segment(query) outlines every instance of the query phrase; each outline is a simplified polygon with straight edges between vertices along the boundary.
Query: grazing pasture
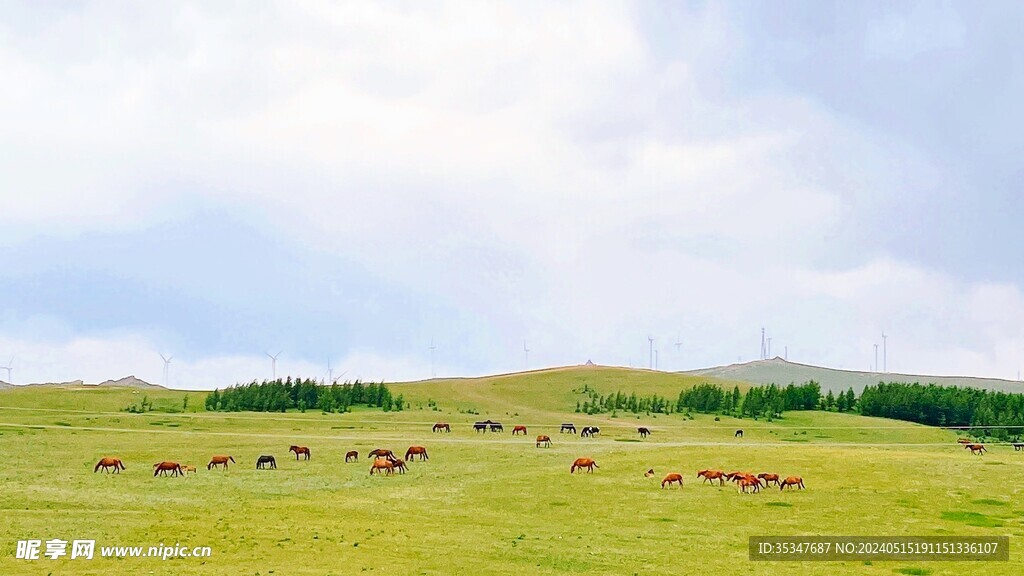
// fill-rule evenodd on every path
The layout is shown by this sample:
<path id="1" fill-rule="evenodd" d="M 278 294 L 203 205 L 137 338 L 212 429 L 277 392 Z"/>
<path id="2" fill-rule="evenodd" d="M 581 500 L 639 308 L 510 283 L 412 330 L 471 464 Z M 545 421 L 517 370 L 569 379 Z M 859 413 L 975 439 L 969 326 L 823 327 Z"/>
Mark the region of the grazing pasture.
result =
<path id="1" fill-rule="evenodd" d="M 142 573 L 194 575 L 235 574 L 635 574 L 731 573 L 754 574 L 1019 574 L 1024 572 L 1024 483 L 1024 458 L 1010 446 L 989 444 L 983 458 L 957 445 L 954 433 L 911 424 L 846 414 L 792 412 L 774 423 L 709 416 L 591 416 L 571 413 L 581 369 L 552 391 L 552 403 L 510 396 L 505 382 L 493 399 L 476 380 L 459 394 L 452 382 L 394 385 L 414 406 L 396 414 L 362 409 L 348 414 L 170 413 L 130 414 L 116 411 L 134 399 L 129 389 L 75 391 L 19 389 L 0 393 L 0 501 L 6 521 L 0 525 L 0 574 Z M 860 535 L 1011 535 L 1011 562 L 978 564 L 893 562 L 754 563 L 747 561 L 747 536 L 785 534 Z M 97 546 L 173 543 L 213 547 L 211 559 L 15 560 L 14 542 L 27 538 L 97 539 Z M 806 489 L 766 489 L 739 495 L 736 484 L 698 481 L 701 469 L 801 477 Z M 430 460 L 407 461 L 405 474 L 368 474 L 373 459 L 345 466 L 347 451 L 403 450 L 411 446 L 425 447 Z M 213 454 L 232 455 L 239 465 L 213 472 L 201 468 L 187 479 L 153 477 L 153 462 L 207 462 Z M 557 440 L 549 449 L 537 450 L 535 436 L 474 432 L 472 423 L 486 419 L 519 423 Z M 563 421 L 602 429 L 599 437 L 556 436 Z M 116 455 L 126 466 L 119 474 L 93 472 L 99 459 Z M 600 463 L 593 473 L 569 474 L 570 464 L 583 455 Z M 157 405 L 181 406 L 181 392 L 147 392 Z M 296 461 L 289 446 L 308 446 L 317 458 Z M 253 464 L 262 455 L 276 457 L 277 469 L 256 470 Z M 680 473 L 683 488 L 660 489 L 667 473 Z M 452 423 L 450 434 L 433 434 L 432 425 L 440 420 Z M 416 398 L 433 398 L 440 410 L 416 408 Z M 637 441 L 638 425 L 655 432 L 643 442 Z"/>

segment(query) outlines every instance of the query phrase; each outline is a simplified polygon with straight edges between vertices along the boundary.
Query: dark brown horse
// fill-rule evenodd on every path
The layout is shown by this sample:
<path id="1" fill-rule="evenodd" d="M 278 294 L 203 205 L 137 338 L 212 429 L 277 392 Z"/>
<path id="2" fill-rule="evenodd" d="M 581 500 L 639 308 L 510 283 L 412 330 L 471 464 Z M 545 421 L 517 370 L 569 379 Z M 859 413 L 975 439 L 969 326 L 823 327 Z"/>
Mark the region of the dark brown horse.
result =
<path id="1" fill-rule="evenodd" d="M 571 423 L 562 423 L 560 427 L 560 433 L 570 432 L 576 435 L 576 430 L 575 426 Z"/>
<path id="2" fill-rule="evenodd" d="M 103 468 L 105 472 L 109 472 L 108 468 L 112 467 L 116 473 L 118 473 L 126 468 L 125 467 L 119 458 L 111 457 L 105 457 L 100 459 L 94 468 L 94 473 Z"/>
<path id="3" fill-rule="evenodd" d="M 756 477 L 764 481 L 766 487 L 773 482 L 777 485 L 781 485 L 780 478 L 778 474 L 768 473 L 760 473 Z"/>
<path id="4" fill-rule="evenodd" d="M 804 489 L 805 487 L 801 477 L 797 476 L 791 476 L 784 479 L 781 483 L 780 487 L 780 491 L 787 487 L 797 486 L 801 489 Z"/>
<path id="5" fill-rule="evenodd" d="M 345 461 L 346 463 L 350 461 L 358 461 L 358 452 L 353 450 L 354 451 L 348 451 L 345 456 Z"/>
<path id="6" fill-rule="evenodd" d="M 379 474 L 383 473 L 387 475 L 392 475 L 393 473 L 394 465 L 392 461 L 385 458 L 377 458 L 373 463 L 370 470 L 371 477 L 375 471 Z"/>
<path id="7" fill-rule="evenodd" d="M 274 457 L 270 455 L 262 455 L 258 457 L 256 464 L 256 469 L 265 469 L 265 467 L 269 465 L 273 469 L 277 469 L 276 462 Z"/>
<path id="8" fill-rule="evenodd" d="M 522 435 L 527 435 L 527 430 L 526 426 L 520 425 L 515 425 L 512 431 L 512 435 L 516 435 L 520 433 L 522 433 Z"/>
<path id="9" fill-rule="evenodd" d="M 311 456 L 310 450 L 308 447 L 292 445 L 289 449 L 290 452 L 294 452 L 297 460 L 299 460 L 299 455 L 304 455 L 304 460 L 309 460 Z"/>
<path id="10" fill-rule="evenodd" d="M 593 459 L 589 458 L 577 458 L 572 465 L 570 471 L 572 473 L 574 473 L 576 469 L 581 469 L 586 468 L 590 474 L 592 473 L 594 468 L 600 468 Z"/>
<path id="11" fill-rule="evenodd" d="M 379 448 L 368 453 L 368 458 L 384 458 L 388 460 L 393 462 L 397 458 L 391 450 Z"/>
<path id="12" fill-rule="evenodd" d="M 393 468 L 400 473 L 404 474 L 407 469 L 404 459 L 397 459 L 392 462 Z"/>
<path id="13" fill-rule="evenodd" d="M 987 451 L 983 445 L 979 444 L 968 444 L 964 446 L 966 450 L 967 449 L 971 450 L 972 454 L 982 455 L 983 453 Z"/>
<path id="14" fill-rule="evenodd" d="M 410 461 L 414 460 L 416 455 L 419 455 L 421 461 L 424 460 L 429 459 L 425 447 L 419 446 L 410 446 L 407 451 L 405 455 L 405 459 Z"/>
<path id="15" fill-rule="evenodd" d="M 539 448 L 543 446 L 546 447 L 551 447 L 552 443 L 551 438 L 546 435 L 539 435 L 536 440 L 536 447 Z"/>
<path id="16" fill-rule="evenodd" d="M 726 477 L 725 473 L 719 470 L 709 470 L 702 470 L 697 473 L 697 477 L 704 477 L 702 484 L 710 481 L 713 485 L 713 481 L 717 479 L 721 487 L 725 483 Z"/>
<path id="17" fill-rule="evenodd" d="M 683 478 L 681 474 L 677 473 L 668 473 L 662 481 L 661 485 L 662 489 L 666 487 L 666 483 L 670 488 L 673 483 L 677 483 L 681 489 L 683 485 Z"/>
<path id="18" fill-rule="evenodd" d="M 1024 443 L 1013 443 L 1014 450 L 1017 451 L 1024 449 Z"/>
<path id="19" fill-rule="evenodd" d="M 442 431 L 450 433 L 451 429 L 450 425 L 447 423 L 436 423 L 432 428 L 432 432 L 440 432 Z"/>
<path id="20" fill-rule="evenodd" d="M 641 438 L 645 438 L 651 434 L 651 432 L 648 428 L 644 427 L 638 427 L 638 432 Z"/>
<path id="21" fill-rule="evenodd" d="M 154 477 L 158 475 L 158 474 L 166 476 L 168 471 L 171 471 L 171 476 L 183 475 L 182 467 L 179 463 L 170 461 L 164 461 L 153 465 L 154 469 Z"/>
<path id="22" fill-rule="evenodd" d="M 734 437 L 741 438 L 743 437 L 744 433 L 742 429 L 737 429 L 734 435 Z"/>
<path id="23" fill-rule="evenodd" d="M 207 467 L 209 471 L 213 467 L 219 466 L 223 466 L 225 470 L 228 468 L 228 463 L 229 461 L 233 463 L 235 462 L 231 456 L 215 455 L 211 459 Z"/>

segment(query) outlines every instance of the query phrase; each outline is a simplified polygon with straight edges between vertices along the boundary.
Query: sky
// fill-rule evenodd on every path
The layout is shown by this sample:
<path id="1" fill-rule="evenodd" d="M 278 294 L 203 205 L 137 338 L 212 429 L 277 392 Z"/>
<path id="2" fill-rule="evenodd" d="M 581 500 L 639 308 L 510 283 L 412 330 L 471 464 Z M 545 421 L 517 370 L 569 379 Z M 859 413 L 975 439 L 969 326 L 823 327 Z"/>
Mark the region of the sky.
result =
<path id="1" fill-rule="evenodd" d="M 1024 149 L 1024 6 L 1017 2 L 675 2 L 341 3 L 312 1 L 247 3 L 14 2 L 0 23 L 0 362 L 11 362 L 14 383 L 110 379 L 130 375 L 179 388 L 208 389 L 271 376 L 271 352 L 280 376 L 357 378 L 389 381 L 488 374 L 580 363 L 648 367 L 655 347 L 659 370 L 684 370 L 758 359 L 764 327 L 775 357 L 838 368 L 871 370 L 885 331 L 885 368 L 895 372 L 1016 378 L 1024 365 L 1024 177 L 1019 152 Z M 160 354 L 173 357 L 166 382 Z"/>

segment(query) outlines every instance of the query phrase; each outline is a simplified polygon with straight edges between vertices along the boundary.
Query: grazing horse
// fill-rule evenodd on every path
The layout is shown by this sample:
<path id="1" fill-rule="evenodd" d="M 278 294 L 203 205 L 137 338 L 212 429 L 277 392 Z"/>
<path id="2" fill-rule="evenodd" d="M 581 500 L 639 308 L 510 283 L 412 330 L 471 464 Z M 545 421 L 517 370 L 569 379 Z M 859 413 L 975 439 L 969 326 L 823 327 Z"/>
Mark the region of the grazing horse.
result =
<path id="1" fill-rule="evenodd" d="M 512 431 L 512 435 L 516 435 L 521 432 L 523 436 L 524 435 L 527 435 L 527 430 L 526 426 L 518 425 L 514 426 L 514 427 Z"/>
<path id="2" fill-rule="evenodd" d="M 385 458 L 377 458 L 372 465 L 370 471 L 370 475 L 372 476 L 376 470 L 378 474 L 384 473 L 388 475 L 392 475 L 394 466 L 393 462 Z"/>
<path id="3" fill-rule="evenodd" d="M 757 475 L 757 478 L 764 480 L 765 488 L 773 482 L 780 486 L 781 482 L 778 474 L 768 473 L 762 473 Z"/>
<path id="4" fill-rule="evenodd" d="M 393 469 L 398 471 L 400 473 L 404 474 L 407 470 L 404 459 L 397 459 L 392 461 Z"/>
<path id="5" fill-rule="evenodd" d="M 735 481 L 739 477 L 746 475 L 747 474 L 743 472 L 736 471 L 725 474 L 726 480 L 731 481 Z"/>
<path id="6" fill-rule="evenodd" d="M 1024 449 L 1024 443 L 1013 443 L 1014 450 L 1017 451 Z"/>
<path id="7" fill-rule="evenodd" d="M 197 470 L 195 466 L 191 465 L 184 465 L 183 467 L 182 465 L 183 474 L 187 476 L 188 473 L 193 473 L 193 474 L 197 473 Z"/>
<path id="8" fill-rule="evenodd" d="M 738 479 L 738 492 L 747 493 L 749 487 L 753 493 L 759 492 L 761 485 L 760 481 L 756 477 L 749 476 Z"/>
<path id="9" fill-rule="evenodd" d="M 971 450 L 972 454 L 982 455 L 983 453 L 987 451 L 983 445 L 979 444 L 966 444 L 965 449 Z"/>
<path id="10" fill-rule="evenodd" d="M 575 426 L 571 423 L 562 423 L 560 427 L 560 433 L 571 432 L 572 434 L 576 434 L 576 430 Z"/>
<path id="11" fill-rule="evenodd" d="M 726 479 L 726 474 L 719 470 L 702 470 L 697 473 L 697 477 L 704 477 L 702 484 L 710 481 L 713 485 L 713 481 L 717 479 L 721 487 L 723 485 Z"/>
<path id="12" fill-rule="evenodd" d="M 488 427 L 488 423 L 482 422 L 475 422 L 473 425 L 474 431 L 479 432 L 486 432 Z"/>
<path id="13" fill-rule="evenodd" d="M 503 428 L 502 424 L 495 422 L 491 423 L 490 424 L 490 431 L 493 432 L 503 432 Z"/>
<path id="14" fill-rule="evenodd" d="M 405 459 L 410 461 L 415 460 L 415 456 L 419 454 L 421 462 L 423 460 L 429 459 L 425 447 L 419 446 L 410 446 L 407 451 L 405 455 Z"/>
<path id="15" fill-rule="evenodd" d="M 780 491 L 787 487 L 797 486 L 801 489 L 804 489 L 805 487 L 801 477 L 797 476 L 791 476 L 784 479 L 780 485 Z"/>
<path id="16" fill-rule="evenodd" d="M 154 471 L 154 477 L 158 475 L 158 474 L 166 476 L 168 471 L 171 471 L 171 476 L 183 475 L 182 468 L 179 463 L 170 461 L 164 461 L 153 465 Z"/>
<path id="17" fill-rule="evenodd" d="M 379 448 L 372 451 L 368 454 L 368 458 L 372 457 L 379 458 L 383 458 L 393 462 L 397 459 L 394 454 L 391 450 Z"/>
<path id="18" fill-rule="evenodd" d="M 353 450 L 354 451 L 348 451 L 345 456 L 345 462 L 347 463 L 350 461 L 358 461 L 358 452 Z"/>
<path id="19" fill-rule="evenodd" d="M 638 427 L 638 432 L 641 438 L 645 438 L 651 434 L 651 432 L 648 428 L 644 427 Z"/>
<path id="20" fill-rule="evenodd" d="M 228 461 L 235 463 L 234 459 L 230 456 L 216 455 L 211 458 L 211 460 L 207 465 L 208 470 L 216 466 L 223 466 L 225 470 L 228 468 Z"/>
<path id="21" fill-rule="evenodd" d="M 125 467 L 119 458 L 111 457 L 102 457 L 94 468 L 94 473 L 103 468 L 105 472 L 109 472 L 108 468 L 112 467 L 115 472 L 119 474 L 120 470 L 124 470 Z"/>
<path id="22" fill-rule="evenodd" d="M 654 470 L 653 468 L 644 473 L 644 477 L 647 478 L 653 477 L 655 474 Z"/>
<path id="23" fill-rule="evenodd" d="M 583 468 L 587 468 L 588 472 L 592 473 L 594 468 L 600 468 L 593 459 L 589 458 L 577 458 L 572 465 L 570 471 L 571 474 L 574 473 L 577 468 L 582 470 Z"/>
<path id="24" fill-rule="evenodd" d="M 670 488 L 673 483 L 677 483 L 681 489 L 683 485 L 683 478 L 681 474 L 677 473 L 668 473 L 662 481 L 661 485 L 662 489 L 666 487 L 666 483 Z"/>
<path id="25" fill-rule="evenodd" d="M 431 430 L 434 432 L 438 432 L 442 431 L 450 433 L 451 429 L 449 423 L 436 423 Z"/>
<path id="26" fill-rule="evenodd" d="M 599 433 L 600 429 L 595 426 L 587 426 L 582 429 L 580 435 L 582 437 L 592 437 Z"/>
<path id="27" fill-rule="evenodd" d="M 296 460 L 300 460 L 299 459 L 300 454 L 304 456 L 304 460 L 309 460 L 311 456 L 310 450 L 308 447 L 292 445 L 289 449 L 290 452 L 295 452 Z"/>
<path id="28" fill-rule="evenodd" d="M 973 442 L 968 438 L 965 438 L 961 437 L 957 439 L 957 443 L 962 444 L 969 444 Z"/>
<path id="29" fill-rule="evenodd" d="M 741 429 L 737 429 L 734 435 L 734 437 L 738 438 L 742 438 L 744 434 L 743 430 Z"/>
<path id="30" fill-rule="evenodd" d="M 268 455 L 262 455 L 258 457 L 256 464 L 256 469 L 264 469 L 268 465 L 273 469 L 277 469 L 275 457 Z"/>
<path id="31" fill-rule="evenodd" d="M 539 435 L 536 440 L 536 447 L 539 448 L 543 446 L 546 447 L 551 447 L 552 443 L 550 437 L 546 435 Z"/>

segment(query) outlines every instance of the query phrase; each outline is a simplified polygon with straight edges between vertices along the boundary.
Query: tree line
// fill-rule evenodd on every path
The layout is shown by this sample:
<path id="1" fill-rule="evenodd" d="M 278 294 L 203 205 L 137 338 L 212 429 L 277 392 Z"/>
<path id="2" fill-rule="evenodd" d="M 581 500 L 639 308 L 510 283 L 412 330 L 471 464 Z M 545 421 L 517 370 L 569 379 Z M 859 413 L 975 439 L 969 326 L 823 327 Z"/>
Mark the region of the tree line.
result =
<path id="1" fill-rule="evenodd" d="M 897 419 L 935 426 L 999 426 L 988 431 L 988 435 L 1004 438 L 1020 435 L 1024 430 L 1024 394 L 948 386 L 880 382 L 879 384 L 866 386 L 859 399 L 860 412 L 864 415 Z"/>
<path id="2" fill-rule="evenodd" d="M 304 412 L 308 409 L 320 409 L 323 413 L 350 412 L 352 406 L 361 405 L 386 411 L 401 411 L 406 405 L 401 393 L 395 398 L 384 383 L 364 383 L 360 380 L 327 386 L 313 379 L 287 379 L 255 381 L 212 391 L 206 398 L 206 409 L 210 411 L 243 411 L 284 412 L 290 409 L 297 409 Z"/>

